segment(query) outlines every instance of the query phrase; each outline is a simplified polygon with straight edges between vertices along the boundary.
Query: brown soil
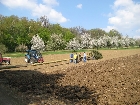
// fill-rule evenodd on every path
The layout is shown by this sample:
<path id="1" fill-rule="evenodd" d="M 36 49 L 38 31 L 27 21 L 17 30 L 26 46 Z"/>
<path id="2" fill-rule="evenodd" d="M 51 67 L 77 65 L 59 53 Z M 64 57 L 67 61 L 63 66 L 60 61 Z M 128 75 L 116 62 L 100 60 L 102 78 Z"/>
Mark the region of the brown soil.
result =
<path id="1" fill-rule="evenodd" d="M 6 89 L 7 92 L 9 88 L 9 95 L 5 95 L 2 91 L 4 101 L 0 100 L 2 102 L 7 100 L 11 103 L 16 100 L 26 105 L 30 104 L 31 105 L 98 105 L 139 105 L 140 103 L 140 60 L 139 62 L 140 56 L 140 49 L 135 50 L 122 50 L 100 51 L 103 55 L 103 59 L 99 60 L 90 60 L 85 63 L 81 62 L 77 64 L 72 63 L 66 64 L 67 61 L 62 61 L 59 65 L 53 64 L 47 64 L 32 66 L 29 63 L 27 67 L 14 68 L 7 70 L 1 70 L 0 75 L 1 85 Z M 62 55 L 49 55 L 43 56 L 45 61 L 45 62 L 52 61 L 58 60 L 69 59 L 69 54 L 64 54 Z M 13 65 L 26 65 L 23 57 L 19 58 L 12 58 L 11 63 Z M 14 96 L 13 99 L 9 97 Z M 20 96 L 20 98 L 14 98 Z M 5 105 L 7 104 L 2 104 Z"/>
<path id="2" fill-rule="evenodd" d="M 34 66 L 30 66 L 32 65 L 28 64 L 28 67 L 23 68 L 22 66 L 22 70 L 38 70 L 42 72 L 50 72 L 62 69 L 63 70 L 64 68 L 64 70 L 68 68 L 71 68 L 73 66 L 79 66 L 83 64 L 83 62 L 81 62 L 75 65 L 74 63 L 68 64 L 66 64 L 70 62 L 68 61 L 62 61 L 64 62 L 54 63 L 49 64 Z M 97 60 L 91 60 L 87 61 L 87 63 L 92 62 L 92 63 L 106 60 L 114 58 L 123 57 L 136 54 L 140 54 L 140 49 L 135 49 L 133 50 L 109 50 L 111 51 L 106 50 L 102 50 L 100 51 L 102 54 L 103 55 L 103 59 Z M 45 62 L 55 61 L 60 60 L 69 59 L 70 55 L 71 54 L 57 54 L 55 55 L 44 55 L 43 57 Z M 21 57 L 19 58 L 12 58 L 11 61 L 11 65 L 27 65 L 27 63 L 25 63 L 24 58 L 25 57 Z M 13 70 L 18 70 L 19 68 L 15 69 Z M 58 65 L 60 66 L 57 66 Z"/>

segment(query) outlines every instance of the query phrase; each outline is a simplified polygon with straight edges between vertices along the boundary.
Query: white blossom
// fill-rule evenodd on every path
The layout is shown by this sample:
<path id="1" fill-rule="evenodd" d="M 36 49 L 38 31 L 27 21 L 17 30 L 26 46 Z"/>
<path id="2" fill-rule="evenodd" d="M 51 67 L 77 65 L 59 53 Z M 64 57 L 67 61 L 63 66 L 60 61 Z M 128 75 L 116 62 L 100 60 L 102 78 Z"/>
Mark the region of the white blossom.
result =
<path id="1" fill-rule="evenodd" d="M 90 34 L 86 33 L 83 33 L 81 36 L 81 45 L 85 48 L 89 48 L 91 39 L 92 39 Z"/>
<path id="2" fill-rule="evenodd" d="M 89 48 L 94 48 L 92 47 L 97 46 L 97 40 L 93 38 L 92 38 L 90 42 L 90 44 Z"/>
<path id="3" fill-rule="evenodd" d="M 45 47 L 44 42 L 42 39 L 43 38 L 39 38 L 41 37 L 37 34 L 36 36 L 35 34 L 32 38 L 31 43 L 32 44 L 31 49 L 34 50 L 44 50 Z"/>
<path id="4" fill-rule="evenodd" d="M 50 49 L 55 50 L 53 51 L 58 50 L 59 50 L 63 49 L 66 43 L 63 39 L 62 37 L 64 36 L 62 34 L 58 34 L 60 35 L 54 33 L 54 34 L 51 35 L 50 40 L 49 42 L 48 40 L 48 42 Z"/>
<path id="5" fill-rule="evenodd" d="M 82 47 L 79 42 L 80 41 L 75 38 L 73 38 L 73 39 L 68 42 L 70 43 L 67 43 L 67 49 L 69 49 L 74 50 L 74 51 L 82 48 Z"/>

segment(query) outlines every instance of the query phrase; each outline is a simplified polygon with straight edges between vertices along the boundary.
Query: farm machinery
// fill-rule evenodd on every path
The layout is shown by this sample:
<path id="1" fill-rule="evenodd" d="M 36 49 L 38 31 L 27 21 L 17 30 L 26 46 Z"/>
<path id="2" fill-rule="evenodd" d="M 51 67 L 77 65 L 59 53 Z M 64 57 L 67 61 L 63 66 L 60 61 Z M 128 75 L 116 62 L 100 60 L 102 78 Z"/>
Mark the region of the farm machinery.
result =
<path id="1" fill-rule="evenodd" d="M 2 62 L 3 62 L 9 65 L 10 63 L 10 57 L 2 57 L 2 54 L 0 52 L 0 64 L 2 64 Z"/>
<path id="2" fill-rule="evenodd" d="M 25 62 L 33 64 L 36 63 L 43 63 L 44 61 L 42 55 L 39 51 L 35 50 L 27 50 L 27 52 L 26 50 L 27 54 L 25 54 Z"/>

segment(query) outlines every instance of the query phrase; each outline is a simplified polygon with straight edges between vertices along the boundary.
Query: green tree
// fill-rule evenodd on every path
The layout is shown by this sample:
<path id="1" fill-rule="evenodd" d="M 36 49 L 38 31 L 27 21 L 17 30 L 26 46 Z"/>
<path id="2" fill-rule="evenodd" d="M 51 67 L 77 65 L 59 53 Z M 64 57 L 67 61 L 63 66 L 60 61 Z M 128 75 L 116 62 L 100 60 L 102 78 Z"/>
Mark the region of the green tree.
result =
<path id="1" fill-rule="evenodd" d="M 63 28 L 63 33 L 62 31 L 63 37 L 63 39 L 67 42 L 68 42 L 76 36 L 68 29 L 67 28 Z"/>
<path id="2" fill-rule="evenodd" d="M 13 15 L 9 17 L 4 17 L 2 20 L 1 27 L 2 25 L 1 33 L 2 31 L 2 38 L 3 36 L 2 40 L 3 38 L 2 42 L 8 49 L 8 51 L 14 51 L 16 46 L 17 46 L 16 40 L 15 40 L 17 37 L 17 27 L 16 29 L 15 24 L 18 20 L 18 17 Z"/>
<path id="3" fill-rule="evenodd" d="M 40 27 L 39 30 L 38 35 L 39 33 L 39 35 L 43 40 L 45 44 L 46 46 L 47 44 L 47 43 L 50 39 L 51 32 L 50 31 L 48 28 Z"/>
<path id="4" fill-rule="evenodd" d="M 122 38 L 121 32 L 120 34 L 117 30 L 113 29 L 109 31 L 108 36 L 112 37 L 117 36 L 118 36 L 119 39 Z"/>
<path id="5" fill-rule="evenodd" d="M 107 35 L 107 34 L 104 30 L 97 28 L 96 29 L 92 29 L 87 32 L 90 33 L 92 38 L 97 38 L 97 39 L 105 35 Z"/>

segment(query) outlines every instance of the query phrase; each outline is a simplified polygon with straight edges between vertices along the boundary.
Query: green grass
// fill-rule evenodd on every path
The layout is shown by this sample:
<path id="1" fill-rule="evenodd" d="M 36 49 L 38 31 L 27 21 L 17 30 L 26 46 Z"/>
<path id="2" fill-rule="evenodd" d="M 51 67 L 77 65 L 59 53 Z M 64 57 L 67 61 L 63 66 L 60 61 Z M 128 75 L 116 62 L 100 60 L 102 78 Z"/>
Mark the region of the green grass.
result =
<path id="1" fill-rule="evenodd" d="M 42 52 L 43 55 L 56 54 L 68 54 L 74 52 L 71 50 L 59 50 L 55 51 L 50 51 Z M 84 52 L 92 50 L 90 49 L 83 49 L 75 51 L 76 52 Z"/>
<path id="2" fill-rule="evenodd" d="M 67 54 L 72 53 L 72 50 L 58 50 L 56 51 L 49 51 L 41 52 L 43 56 L 44 55 L 57 54 Z M 24 53 L 18 52 L 14 52 L 12 53 L 7 53 L 3 54 L 3 57 L 24 57 L 26 53 L 25 51 Z M 75 51 L 77 52 L 87 52 L 91 50 L 92 49 L 82 49 L 80 50 Z"/>
<path id="3" fill-rule="evenodd" d="M 5 57 L 24 57 L 26 53 L 16 52 L 12 53 L 6 53 L 1 56 Z"/>
<path id="4" fill-rule="evenodd" d="M 72 50 L 58 50 L 56 51 L 48 51 L 42 52 L 42 55 L 46 55 L 55 54 L 68 54 L 72 53 Z M 15 52 L 13 53 L 9 53 L 3 54 L 3 57 L 24 57 L 26 53 L 26 52 L 23 53 L 19 52 Z M 118 49 L 114 48 L 110 49 L 106 48 L 101 48 L 97 49 L 100 51 L 101 50 L 127 50 L 140 49 L 139 47 L 131 47 L 129 48 L 120 48 Z M 75 51 L 78 53 L 79 52 L 89 52 L 94 49 L 82 49 L 80 50 Z M 96 49 L 95 48 L 95 50 L 96 50 Z"/>

